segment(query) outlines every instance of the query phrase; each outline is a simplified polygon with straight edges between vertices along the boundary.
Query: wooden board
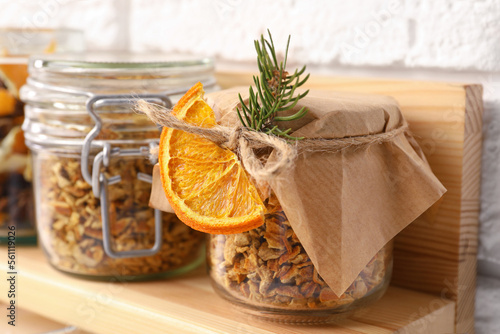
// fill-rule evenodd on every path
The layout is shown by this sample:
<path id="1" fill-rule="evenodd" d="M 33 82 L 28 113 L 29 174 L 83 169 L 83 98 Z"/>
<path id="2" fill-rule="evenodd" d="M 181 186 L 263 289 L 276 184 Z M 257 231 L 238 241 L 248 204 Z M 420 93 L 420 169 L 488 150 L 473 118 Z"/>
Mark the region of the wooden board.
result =
<path id="1" fill-rule="evenodd" d="M 482 87 L 478 85 L 452 84 L 446 83 L 322 77 L 314 76 L 308 80 L 307 88 L 383 94 L 393 96 L 399 103 L 412 131 L 422 147 L 434 172 L 448 190 L 438 210 L 434 221 L 420 219 L 412 224 L 397 237 L 395 243 L 395 266 L 393 284 L 408 288 L 432 293 L 438 296 L 445 296 L 457 301 L 456 333 L 474 333 L 474 307 L 480 176 L 482 112 Z M 247 86 L 252 82 L 251 73 L 219 72 L 216 78 L 222 88 L 243 85 Z"/>
<path id="2" fill-rule="evenodd" d="M 436 297 L 432 295 L 396 287 L 391 287 L 386 295 L 372 306 L 338 325 L 296 326 L 265 322 L 248 317 L 239 312 L 229 303 L 217 296 L 211 287 L 204 268 L 200 268 L 187 275 L 165 281 L 135 282 L 99 282 L 82 280 L 62 273 L 52 268 L 47 262 L 41 250 L 36 248 L 19 248 L 17 252 L 18 264 L 18 276 L 19 306 L 46 317 L 64 323 L 70 323 L 80 328 L 94 333 L 141 334 L 170 333 L 177 334 L 188 333 L 269 334 L 273 333 L 286 334 L 361 334 L 418 333 L 435 334 L 452 333 L 454 329 L 454 302 Z M 6 280 L 0 280 L 0 291 L 6 291 Z M 6 260 L 0 263 L 1 271 L 7 272 Z M 0 300 L 7 303 L 7 295 L 0 292 Z M 19 321 L 27 320 L 19 317 Z"/>

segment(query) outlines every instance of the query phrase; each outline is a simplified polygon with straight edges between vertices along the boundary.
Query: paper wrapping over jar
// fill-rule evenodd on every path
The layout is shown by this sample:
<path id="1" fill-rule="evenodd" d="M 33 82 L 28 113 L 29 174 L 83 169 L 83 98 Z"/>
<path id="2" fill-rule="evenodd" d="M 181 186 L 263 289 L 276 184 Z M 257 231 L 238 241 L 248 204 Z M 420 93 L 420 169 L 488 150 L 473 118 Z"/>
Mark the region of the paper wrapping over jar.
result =
<path id="1" fill-rule="evenodd" d="M 292 167 L 275 178 L 268 180 L 290 222 L 292 227 L 318 272 L 337 296 L 342 295 L 376 253 L 389 241 L 442 197 L 446 190 L 432 172 L 418 144 L 407 132 L 401 132 L 388 141 L 354 148 L 349 147 L 336 152 L 326 151 L 311 151 L 301 152 Z M 324 91 L 311 91 L 291 112 L 305 106 L 309 109 L 307 115 L 299 120 L 279 123 L 284 128 L 293 128 L 292 136 L 301 136 L 313 139 L 330 139 L 372 135 L 390 132 L 407 125 L 394 98 L 384 96 Z M 240 126 L 235 107 L 239 106 L 238 93 L 246 100 L 248 96 L 248 88 L 239 87 L 209 94 L 206 98 L 207 102 L 214 110 L 219 124 L 230 127 Z M 154 180 L 152 206 L 169 211 L 169 206 L 162 189 L 158 175 Z M 268 163 L 273 163 L 272 153 Z"/>

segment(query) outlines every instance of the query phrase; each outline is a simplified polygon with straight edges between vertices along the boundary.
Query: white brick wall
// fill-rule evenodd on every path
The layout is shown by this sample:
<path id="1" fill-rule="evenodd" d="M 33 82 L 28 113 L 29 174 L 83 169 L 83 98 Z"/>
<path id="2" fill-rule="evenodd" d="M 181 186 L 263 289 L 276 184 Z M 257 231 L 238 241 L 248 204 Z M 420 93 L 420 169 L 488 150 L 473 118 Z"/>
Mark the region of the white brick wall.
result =
<path id="1" fill-rule="evenodd" d="M 278 43 L 284 44 L 289 33 L 293 36 L 290 53 L 291 59 L 312 64 L 377 66 L 392 65 L 399 67 L 434 67 L 446 69 L 493 71 L 500 69 L 500 0 L 464 0 L 414 1 L 392 0 L 320 1 L 258 0 L 254 1 L 228 0 L 202 1 L 198 0 L 180 1 L 159 1 L 131 0 L 131 47 L 135 50 L 159 49 L 170 52 L 197 52 L 227 59 L 248 61 L 254 59 L 252 41 L 269 27 Z"/>
<path id="2" fill-rule="evenodd" d="M 271 2 L 264 0 L 245 1 L 241 0 L 215 0 L 211 1 L 193 0 L 66 0 L 0 0 L 0 26 L 37 27 L 67 27 L 84 29 L 90 50 L 129 49 L 136 51 L 162 50 L 168 52 L 180 52 L 197 53 L 234 61 L 253 61 L 254 55 L 252 41 L 268 28 L 272 31 L 277 44 L 284 45 L 288 34 L 292 35 L 290 59 L 304 63 L 334 67 L 339 65 L 360 66 L 391 66 L 395 68 L 430 68 L 500 72 L 500 0 L 350 0 L 319 0 L 315 1 L 295 0 L 276 0 Z"/>
<path id="3" fill-rule="evenodd" d="M 476 82 L 483 84 L 485 89 L 485 112 L 481 222 L 479 257 L 480 273 L 500 277 L 500 0 L 318 0 L 314 1 L 296 0 L 253 1 L 235 0 L 38 0 L 0 0 L 0 26 L 37 27 L 70 27 L 84 30 L 89 50 L 104 50 L 164 51 L 170 53 L 192 53 L 217 57 L 224 64 L 253 64 L 255 57 L 252 41 L 269 28 L 272 32 L 279 50 L 284 48 L 288 34 L 292 35 L 290 54 L 291 61 L 308 64 L 312 71 L 332 74 Z M 478 314 L 500 314 L 500 303 L 486 303 L 488 292 L 498 284 L 482 279 L 479 286 Z M 500 318 L 491 316 L 477 319 L 483 321 L 477 328 L 489 334 L 488 328 L 500 328 Z"/>

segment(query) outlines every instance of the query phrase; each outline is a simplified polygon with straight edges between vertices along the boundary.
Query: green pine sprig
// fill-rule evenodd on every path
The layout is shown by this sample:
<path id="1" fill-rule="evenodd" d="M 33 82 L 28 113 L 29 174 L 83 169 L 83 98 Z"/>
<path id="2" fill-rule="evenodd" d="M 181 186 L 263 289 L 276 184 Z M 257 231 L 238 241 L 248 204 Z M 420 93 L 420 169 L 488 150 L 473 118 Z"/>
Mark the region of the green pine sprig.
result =
<path id="1" fill-rule="evenodd" d="M 298 119 L 306 115 L 308 110 L 305 106 L 292 115 L 286 116 L 278 116 L 276 114 L 289 110 L 297 105 L 300 99 L 304 98 L 308 94 L 309 90 L 301 94 L 294 95 L 297 88 L 303 85 L 309 77 L 309 73 L 302 81 L 299 77 L 305 72 L 306 66 L 298 69 L 291 75 L 286 71 L 287 58 L 290 39 L 290 35 L 287 43 L 284 61 L 278 63 L 275 48 L 271 34 L 268 29 L 269 41 L 261 35 L 261 39 L 254 42 L 257 53 L 257 60 L 260 76 L 252 77 L 256 88 L 249 87 L 249 99 L 248 104 L 245 104 L 240 93 L 239 98 L 242 107 L 237 109 L 238 115 L 241 122 L 245 127 L 258 131 L 278 136 L 283 137 L 289 140 L 300 140 L 304 137 L 294 137 L 289 135 L 291 129 L 282 130 L 276 123 L 282 121 L 289 121 Z"/>

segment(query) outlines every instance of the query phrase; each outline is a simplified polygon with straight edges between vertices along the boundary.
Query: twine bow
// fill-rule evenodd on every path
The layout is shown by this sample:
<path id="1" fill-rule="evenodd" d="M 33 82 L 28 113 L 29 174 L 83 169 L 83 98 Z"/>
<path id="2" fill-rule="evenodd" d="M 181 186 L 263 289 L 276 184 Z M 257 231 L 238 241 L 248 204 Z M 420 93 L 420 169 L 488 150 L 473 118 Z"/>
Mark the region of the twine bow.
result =
<path id="1" fill-rule="evenodd" d="M 401 126 L 388 132 L 343 138 L 325 139 L 305 139 L 297 141 L 292 144 L 279 137 L 251 130 L 241 126 L 231 128 L 218 125 L 208 128 L 202 127 L 184 122 L 171 114 L 170 110 L 156 104 L 149 103 L 141 99 L 137 103 L 136 110 L 147 115 L 153 122 L 159 125 L 183 131 L 204 137 L 222 147 L 239 153 L 243 164 L 247 172 L 258 181 L 267 180 L 280 174 L 293 166 L 295 160 L 301 152 L 324 152 L 335 153 L 350 148 L 356 148 L 390 141 L 399 135 L 408 131 L 406 122 Z M 272 163 L 263 165 L 253 150 L 262 148 L 273 148 L 275 156 Z"/>

